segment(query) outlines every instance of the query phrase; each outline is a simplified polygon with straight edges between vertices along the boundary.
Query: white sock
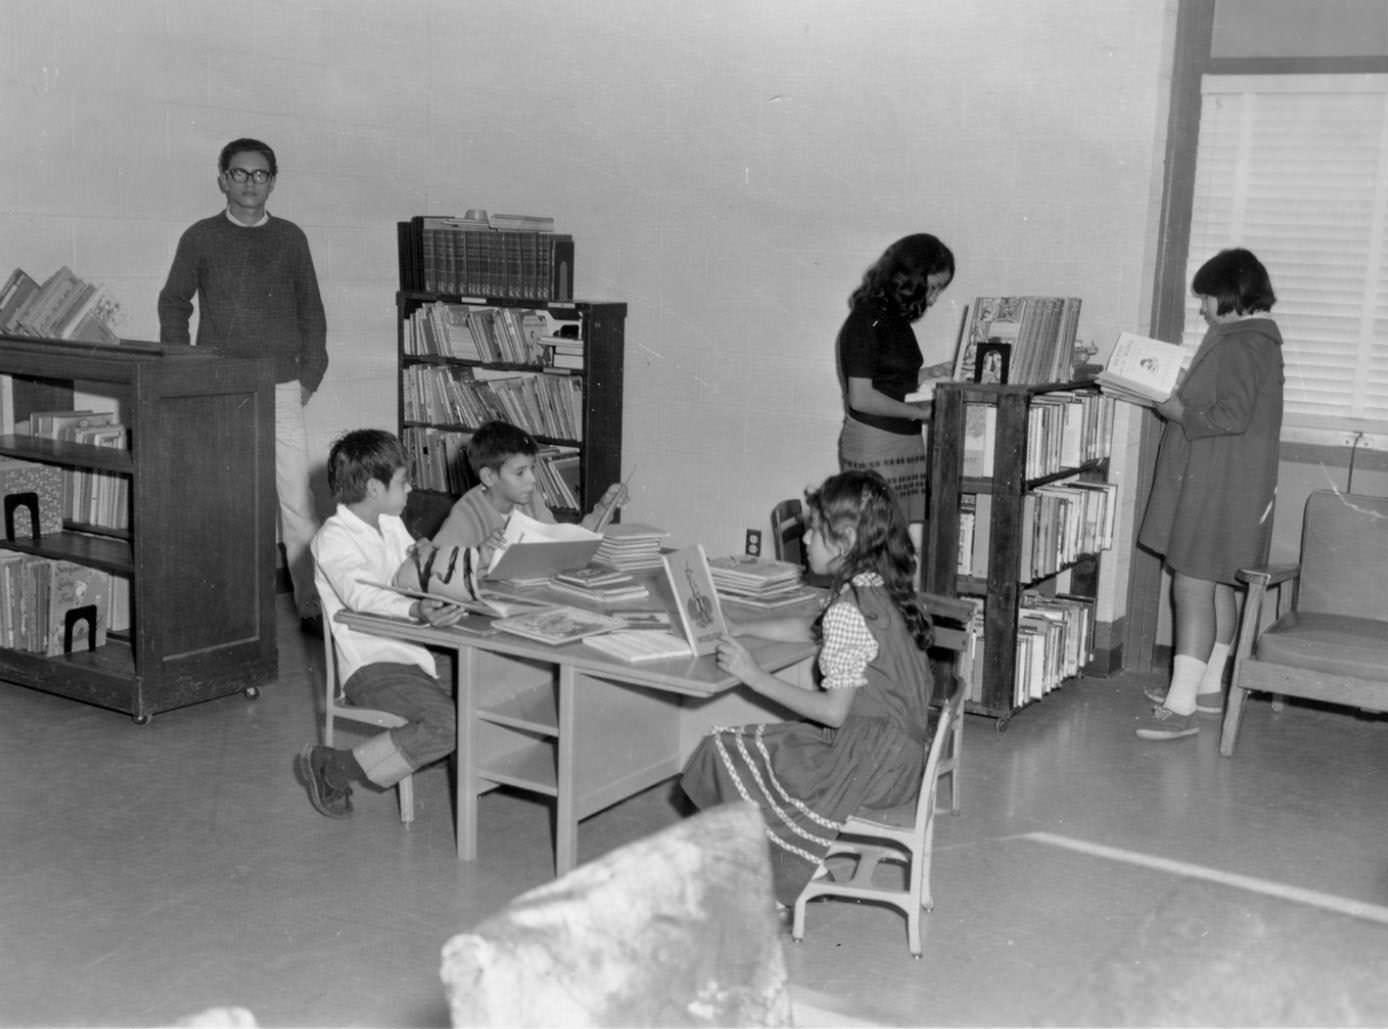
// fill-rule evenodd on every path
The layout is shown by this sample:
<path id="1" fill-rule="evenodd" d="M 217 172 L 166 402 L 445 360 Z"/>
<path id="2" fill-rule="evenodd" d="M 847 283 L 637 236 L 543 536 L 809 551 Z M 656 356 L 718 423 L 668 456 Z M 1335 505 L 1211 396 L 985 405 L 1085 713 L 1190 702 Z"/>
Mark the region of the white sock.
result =
<path id="1" fill-rule="evenodd" d="M 1215 642 L 1197 691 L 1198 694 L 1222 693 L 1224 672 L 1232 649 L 1232 644 Z"/>
<path id="2" fill-rule="evenodd" d="M 1196 705 L 1195 696 L 1206 669 L 1206 662 L 1187 655 L 1177 654 L 1173 660 L 1173 673 L 1171 683 L 1164 704 L 1166 708 L 1179 715 L 1189 715 L 1194 713 Z"/>

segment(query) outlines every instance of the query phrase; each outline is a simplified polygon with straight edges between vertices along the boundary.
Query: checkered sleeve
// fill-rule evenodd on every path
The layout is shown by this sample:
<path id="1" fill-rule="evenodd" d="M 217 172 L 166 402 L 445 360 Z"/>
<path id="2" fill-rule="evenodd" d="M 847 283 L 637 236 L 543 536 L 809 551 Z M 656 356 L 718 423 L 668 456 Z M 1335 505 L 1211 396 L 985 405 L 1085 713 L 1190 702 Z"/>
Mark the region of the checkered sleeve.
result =
<path id="1" fill-rule="evenodd" d="M 842 601 L 832 605 L 826 612 L 822 623 L 823 639 L 819 662 L 824 688 L 856 688 L 866 684 L 866 666 L 877 656 L 878 646 L 877 641 L 868 628 L 861 612 L 853 603 Z"/>

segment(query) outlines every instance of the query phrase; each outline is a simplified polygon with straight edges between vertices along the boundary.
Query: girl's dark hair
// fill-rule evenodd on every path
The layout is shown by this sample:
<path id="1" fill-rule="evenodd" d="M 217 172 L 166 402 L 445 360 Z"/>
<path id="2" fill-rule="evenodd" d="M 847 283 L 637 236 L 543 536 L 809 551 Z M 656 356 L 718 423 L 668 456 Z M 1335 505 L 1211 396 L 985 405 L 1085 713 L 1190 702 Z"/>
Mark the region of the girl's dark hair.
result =
<path id="1" fill-rule="evenodd" d="M 875 472 L 854 470 L 830 477 L 816 490 L 807 491 L 805 498 L 809 520 L 828 540 L 848 547 L 834 572 L 831 594 L 837 594 L 846 582 L 855 593 L 852 577 L 865 572 L 877 572 L 919 649 L 927 649 L 931 638 L 931 622 L 919 603 L 915 584 L 916 554 L 897 497 L 882 476 Z M 820 634 L 823 613 L 814 625 L 816 636 Z"/>
<path id="2" fill-rule="evenodd" d="M 348 432 L 332 444 L 327 463 L 327 474 L 330 491 L 337 502 L 349 505 L 365 499 L 369 482 L 374 479 L 388 487 L 397 471 L 409 465 L 403 446 L 395 435 L 387 431 L 374 429 L 362 429 Z"/>
<path id="3" fill-rule="evenodd" d="M 860 284 L 849 297 L 848 305 L 851 309 L 864 300 L 873 300 L 894 309 L 899 307 L 894 279 L 898 276 L 916 277 L 923 281 L 930 276 L 945 272 L 951 280 L 956 272 L 953 252 L 940 240 L 932 234 L 919 233 L 906 236 L 891 244 L 866 271 Z M 924 312 L 923 306 L 910 320 L 917 318 Z M 913 313 L 902 311 L 909 316 Z"/>
<path id="4" fill-rule="evenodd" d="M 1261 262 L 1248 250 L 1242 248 L 1224 249 L 1203 264 L 1193 278 L 1191 288 L 1197 295 L 1214 297 L 1217 301 L 1217 314 L 1245 314 L 1270 311 L 1276 300 L 1267 271 Z"/>
<path id="5" fill-rule="evenodd" d="M 466 449 L 468 461 L 474 473 L 480 474 L 483 468 L 489 468 L 496 472 L 514 455 L 535 455 L 540 447 L 531 434 L 508 422 L 494 420 L 481 425 L 469 439 Z"/>

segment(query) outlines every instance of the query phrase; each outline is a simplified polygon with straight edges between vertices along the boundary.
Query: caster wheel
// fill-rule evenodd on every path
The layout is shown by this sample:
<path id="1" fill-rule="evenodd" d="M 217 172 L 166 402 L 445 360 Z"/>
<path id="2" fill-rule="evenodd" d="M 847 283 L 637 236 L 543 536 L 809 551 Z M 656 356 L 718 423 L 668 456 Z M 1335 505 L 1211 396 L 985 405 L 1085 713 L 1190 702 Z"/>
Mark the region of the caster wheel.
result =
<path id="1" fill-rule="evenodd" d="M 149 725 L 151 720 L 151 716 L 147 714 L 142 714 L 140 715 L 133 715 L 132 720 L 136 725 L 143 726 Z"/>
<path id="2" fill-rule="evenodd" d="M 260 688 L 256 686 L 245 687 L 243 691 L 246 698 L 252 700 L 258 699 L 260 695 Z"/>

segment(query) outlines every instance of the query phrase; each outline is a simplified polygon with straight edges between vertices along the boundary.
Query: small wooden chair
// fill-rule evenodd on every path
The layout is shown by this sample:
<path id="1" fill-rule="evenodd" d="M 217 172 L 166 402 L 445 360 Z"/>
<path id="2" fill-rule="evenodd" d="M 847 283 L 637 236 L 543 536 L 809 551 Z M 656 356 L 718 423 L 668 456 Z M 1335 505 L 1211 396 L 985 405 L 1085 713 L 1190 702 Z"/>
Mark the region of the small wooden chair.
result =
<path id="1" fill-rule="evenodd" d="M 1378 712 L 1388 711 L 1388 563 L 1388 498 L 1324 490 L 1311 493 L 1305 504 L 1299 564 L 1245 569 L 1238 574 L 1249 586 L 1235 651 L 1234 669 L 1221 734 L 1220 753 L 1232 758 L 1248 692 L 1258 691 L 1337 704 Z M 1285 592 L 1295 586 L 1295 598 L 1289 610 L 1264 629 L 1264 602 L 1273 586 Z"/>
<path id="2" fill-rule="evenodd" d="M 963 707 L 966 688 L 963 679 L 956 675 L 947 680 L 937 722 L 929 746 L 919 794 L 916 801 L 886 810 L 862 809 L 849 818 L 825 858 L 852 856 L 856 861 L 849 877 L 841 882 L 830 875 L 810 881 L 794 903 L 792 938 L 803 940 L 806 904 L 817 896 L 838 897 L 878 902 L 898 909 L 906 915 L 909 948 L 914 958 L 921 958 L 920 913 L 934 908 L 930 885 L 934 824 L 942 778 L 949 777 L 948 811 L 958 814 L 960 798 L 958 774 L 962 750 Z M 898 864 L 902 866 L 902 886 L 878 885 L 874 880 L 879 864 Z M 936 646 L 957 651 L 964 647 L 964 631 L 936 628 Z"/>
<path id="3" fill-rule="evenodd" d="M 334 746 L 335 720 L 343 720 L 388 729 L 406 725 L 406 718 L 381 710 L 354 706 L 344 696 L 339 678 L 337 657 L 330 624 L 325 624 L 323 633 L 324 645 L 325 722 L 323 737 L 324 745 Z M 407 825 L 414 821 L 414 803 L 413 776 L 407 776 L 398 783 L 398 797 L 401 821 Z"/>

